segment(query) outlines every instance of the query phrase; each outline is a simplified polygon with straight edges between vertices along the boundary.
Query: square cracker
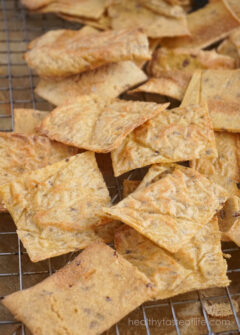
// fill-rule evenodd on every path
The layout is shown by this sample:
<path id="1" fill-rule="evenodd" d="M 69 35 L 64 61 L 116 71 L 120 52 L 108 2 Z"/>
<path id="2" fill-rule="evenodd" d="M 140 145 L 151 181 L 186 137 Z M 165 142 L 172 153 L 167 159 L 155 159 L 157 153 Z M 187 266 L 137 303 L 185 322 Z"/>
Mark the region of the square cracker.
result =
<path id="1" fill-rule="evenodd" d="M 239 246 L 240 246 L 240 198 L 237 196 L 233 196 L 228 199 L 225 205 L 218 215 L 219 221 L 219 226 L 222 233 L 222 239 L 223 241 L 227 241 L 231 240 Z"/>
<path id="2" fill-rule="evenodd" d="M 97 216 L 100 213 L 103 206 L 110 206 L 110 201 L 109 194 L 101 173 L 97 165 L 94 153 L 89 152 L 85 152 L 48 166 L 44 168 L 27 173 L 7 184 L 0 186 L 0 192 L 6 206 L 13 217 L 18 229 L 28 230 L 28 226 L 37 225 L 41 227 L 51 226 L 60 228 L 67 231 L 85 231 L 96 226 L 99 220 Z"/>
<path id="3" fill-rule="evenodd" d="M 198 158 L 202 155 L 206 154 L 210 157 L 216 157 L 217 155 L 213 130 L 207 110 L 199 105 L 191 105 L 186 107 L 163 111 L 158 115 L 130 133 L 119 147 L 112 152 L 112 158 L 114 173 L 116 177 L 128 171 L 156 163 L 170 163 L 180 161 L 192 160 L 192 157 Z"/>
<path id="4" fill-rule="evenodd" d="M 156 299 L 164 299 L 187 292 L 199 289 L 204 289 L 212 287 L 222 287 L 230 285 L 227 276 L 227 265 L 221 250 L 220 233 L 218 226 L 217 219 L 213 218 L 210 222 L 205 225 L 198 233 L 177 252 L 172 254 L 159 247 L 130 227 L 125 227 L 116 233 L 115 238 L 115 247 L 118 252 L 141 271 L 147 275 L 150 280 L 154 283 L 157 289 Z"/>
<path id="5" fill-rule="evenodd" d="M 152 298 L 153 292 L 151 284 L 145 275 L 110 247 L 100 243 L 95 243 L 85 250 L 70 263 L 60 270 L 40 283 L 26 290 L 16 292 L 4 298 L 3 303 L 14 315 L 18 319 L 25 323 L 33 334 L 46 334 L 50 335 L 63 334 L 77 335 L 82 334 L 94 335 L 102 333 L 144 302 Z"/>
<path id="6" fill-rule="evenodd" d="M 239 164 L 240 148 L 240 136 L 237 134 L 233 134 L 222 132 L 215 133 L 217 152 L 218 150 L 218 158 L 208 158 L 207 156 L 203 156 L 199 159 L 190 162 L 190 166 L 195 169 L 200 173 L 206 176 L 214 182 L 222 186 L 228 191 L 230 195 L 240 195 L 240 192 L 236 184 L 240 182 L 240 168 Z"/>
<path id="7" fill-rule="evenodd" d="M 76 149 L 56 142 L 51 141 L 47 138 L 42 136 L 33 136 L 35 135 L 28 136 L 23 134 L 11 133 L 4 133 L 0 133 L 0 153 L 2 158 L 0 161 L 0 185 L 8 182 L 26 172 L 38 169 L 50 164 L 54 163 L 60 160 L 71 156 L 76 153 Z M 0 199 L 0 212 L 8 212 L 1 200 Z M 26 123 L 25 129 L 30 129 L 29 125 Z M 22 126 L 19 122 L 18 130 Z"/>
<path id="8" fill-rule="evenodd" d="M 103 98 L 115 98 L 128 89 L 147 80 L 146 74 L 136 65 L 130 61 L 108 64 L 91 71 L 85 72 L 84 73 L 60 80 L 48 79 L 41 79 L 36 88 L 35 91 L 39 96 L 55 105 L 62 105 L 69 101 L 73 101 L 82 95 L 87 95 L 93 93 Z"/>
<path id="9" fill-rule="evenodd" d="M 68 104 L 58 107 L 43 121 L 39 129 L 40 133 L 46 135 L 53 140 L 56 140 L 69 145 L 97 152 L 109 152 L 118 147 L 129 133 L 134 129 L 155 116 L 167 108 L 168 104 L 160 104 L 136 101 L 112 100 L 106 100 L 94 95 L 80 97 L 75 103 Z"/>
<path id="10" fill-rule="evenodd" d="M 36 134 L 36 127 L 40 125 L 41 121 L 46 117 L 48 116 L 49 112 L 45 111 L 40 111 L 32 109 L 31 109 L 17 108 L 19 109 L 14 109 L 14 131 L 17 133 L 23 133 L 27 135 L 31 135 Z"/>
<path id="11" fill-rule="evenodd" d="M 187 21 L 190 33 L 189 36 L 178 37 L 166 39 L 162 44 L 167 47 L 174 49 L 175 48 L 190 48 L 203 49 L 224 38 L 236 28 L 240 26 L 239 20 L 235 19 L 223 3 L 223 1 L 216 1 L 218 2 L 210 3 L 202 8 L 187 15 Z"/>
<path id="12" fill-rule="evenodd" d="M 127 60 L 148 60 L 150 56 L 148 45 L 148 40 L 146 35 L 137 29 L 124 29 L 124 30 L 101 32 L 101 33 L 82 34 L 81 30 L 77 31 L 71 30 L 50 31 L 30 43 L 29 50 L 25 54 L 25 58 L 29 66 L 35 70 L 40 76 L 47 77 L 64 77 L 68 76 L 96 68 L 107 63 L 117 62 Z"/>
<path id="13" fill-rule="evenodd" d="M 133 228 L 160 246 L 171 252 L 176 252 L 197 233 L 215 214 L 217 210 L 221 209 L 229 194 L 220 186 L 211 182 L 208 179 L 192 169 L 179 166 L 158 181 L 152 182 L 147 187 L 140 187 L 134 192 L 114 206 L 110 208 L 103 209 L 104 214 L 111 218 L 120 220 Z"/>
<path id="14" fill-rule="evenodd" d="M 128 28 L 139 27 L 146 33 L 148 37 L 157 38 L 188 35 L 189 33 L 185 17 L 178 18 L 162 16 L 154 12 L 143 6 L 136 0 L 122 0 L 118 2 L 114 2 L 109 6 L 108 10 L 108 14 L 111 20 L 111 25 L 113 29 L 118 30 L 124 28 Z"/>
<path id="15" fill-rule="evenodd" d="M 212 122 L 214 130 L 219 131 L 240 132 L 240 106 L 239 108 L 240 100 L 239 90 L 240 80 L 240 70 L 212 70 L 200 71 L 201 70 L 195 72 L 185 94 L 182 104 L 183 107 L 193 103 L 207 104 Z"/>

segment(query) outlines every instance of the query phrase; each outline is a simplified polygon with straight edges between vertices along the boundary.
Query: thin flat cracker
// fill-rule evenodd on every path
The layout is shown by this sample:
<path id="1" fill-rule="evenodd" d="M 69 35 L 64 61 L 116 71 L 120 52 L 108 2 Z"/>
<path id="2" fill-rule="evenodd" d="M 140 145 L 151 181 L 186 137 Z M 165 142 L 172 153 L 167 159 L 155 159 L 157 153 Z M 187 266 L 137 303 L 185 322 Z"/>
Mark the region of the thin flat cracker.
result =
<path id="1" fill-rule="evenodd" d="M 220 54 L 226 55 L 232 57 L 235 61 L 236 65 L 238 65 L 239 61 L 239 53 L 237 48 L 232 41 L 228 38 L 227 38 L 218 46 L 217 51 Z"/>
<path id="2" fill-rule="evenodd" d="M 3 198 L 4 203 L 12 216 L 17 226 L 18 230 L 31 231 L 32 227 L 36 225 L 42 227 L 57 227 L 67 231 L 85 231 L 93 228 L 97 226 L 99 221 L 97 214 L 101 214 L 101 207 L 110 205 L 110 197 L 102 175 L 98 168 L 95 158 L 94 153 L 86 152 L 48 166 L 44 168 L 27 173 L 7 184 L 0 186 L 0 193 Z"/>
<path id="3" fill-rule="evenodd" d="M 184 244 L 191 240 L 199 231 L 215 214 L 217 210 L 221 209 L 229 194 L 220 186 L 213 183 L 193 169 L 181 167 L 176 167 L 174 170 L 159 180 L 145 187 L 140 187 L 134 192 L 114 206 L 110 208 L 103 209 L 104 214 L 113 219 L 119 220 L 135 229 L 161 247 L 171 252 L 176 252 L 182 248 Z"/>
<path id="4" fill-rule="evenodd" d="M 41 79 L 36 88 L 35 91 L 39 96 L 55 105 L 62 105 L 69 101 L 73 101 L 82 95 L 87 95 L 93 93 L 104 98 L 115 98 L 131 87 L 141 83 L 147 79 L 147 75 L 131 61 L 126 61 L 124 62 L 114 63 L 105 65 L 94 70 L 82 73 L 82 74 L 60 80 Z"/>
<path id="5" fill-rule="evenodd" d="M 185 18 L 174 18 L 170 17 L 162 16 L 148 9 L 143 6 L 136 0 L 123 0 L 120 2 L 116 2 L 109 6 L 108 10 L 108 14 L 111 19 L 111 25 L 114 30 L 118 30 L 124 28 L 128 28 L 139 27 L 146 33 L 148 37 L 155 38 L 160 38 L 169 36 L 179 36 L 188 35 L 189 33 L 186 20 Z"/>
<path id="6" fill-rule="evenodd" d="M 146 276 L 133 266 L 120 255 L 110 247 L 97 242 L 84 251 L 69 264 L 54 274 L 38 284 L 28 289 L 16 292 L 4 298 L 3 303 L 14 315 L 17 319 L 25 323 L 32 333 L 53 335 L 60 334 L 69 334 L 73 335 L 84 334 L 93 335 L 100 334 L 109 328 L 137 307 L 152 297 L 153 293 L 150 283 Z"/>
<path id="7" fill-rule="evenodd" d="M 38 12 L 43 13 L 61 13 L 72 16 L 81 17 L 89 19 L 93 19 L 97 20 L 102 16 L 107 7 L 109 0 L 90 0 L 86 1 L 82 0 L 54 0 L 45 5 L 38 8 Z"/>
<path id="8" fill-rule="evenodd" d="M 216 218 L 214 218 L 201 229 L 197 235 L 184 245 L 183 249 L 173 254 L 167 252 L 141 235 L 136 231 L 129 227 L 122 228 L 115 236 L 115 246 L 117 251 L 131 263 L 148 276 L 155 285 L 157 289 L 156 299 L 164 299 L 193 290 L 210 288 L 211 287 L 222 287 L 230 285 L 226 274 L 227 268 L 227 264 L 222 255 L 220 239 L 220 234 Z"/>
<path id="9" fill-rule="evenodd" d="M 182 7 L 178 5 L 172 5 L 167 2 L 164 0 L 139 0 L 139 3 L 145 7 L 161 15 L 162 15 L 179 18 L 177 17 L 185 17 L 185 13 Z"/>
<path id="10" fill-rule="evenodd" d="M 21 3 L 29 9 L 31 10 L 35 10 L 50 3 L 54 1 L 55 0 L 21 0 Z"/>
<path id="11" fill-rule="evenodd" d="M 240 169 L 238 159 L 240 152 L 239 142 L 239 138 L 240 138 L 238 134 L 234 134 L 219 132 L 221 133 L 215 133 L 216 145 L 218 153 L 218 158 L 209 158 L 206 156 L 202 156 L 200 159 L 190 162 L 190 166 L 195 169 L 202 174 L 205 175 L 214 182 L 222 186 L 228 191 L 230 195 L 240 195 L 240 192 L 237 186 L 237 183 L 240 182 Z"/>
<path id="12" fill-rule="evenodd" d="M 82 34 L 81 30 L 77 31 L 72 30 L 52 31 L 48 32 L 29 45 L 30 50 L 25 53 L 25 59 L 30 67 L 34 69 L 40 76 L 47 77 L 65 77 L 92 69 L 108 63 L 129 60 L 148 60 L 150 57 L 147 38 L 145 34 L 135 29 L 125 29 L 125 30 L 101 32 L 90 34 Z"/>
<path id="13" fill-rule="evenodd" d="M 176 73 L 175 71 L 171 72 L 171 71 L 161 73 L 158 78 L 150 78 L 147 82 L 140 86 L 135 89 L 128 92 L 130 94 L 134 94 L 138 92 L 144 92 L 157 94 L 170 97 L 180 101 L 183 99 L 185 93 L 189 83 L 191 79 L 191 75 L 186 74 L 181 72 Z"/>
<path id="14" fill-rule="evenodd" d="M 17 133 L 23 133 L 29 135 L 37 134 L 36 133 L 36 127 L 40 125 L 41 121 L 47 116 L 48 116 L 49 112 L 45 111 L 40 111 L 32 109 L 31 109 L 17 108 L 19 109 L 14 109 L 14 131 Z"/>
<path id="15" fill-rule="evenodd" d="M 57 108 L 43 121 L 40 127 L 40 133 L 46 135 L 52 139 L 81 148 L 97 152 L 109 152 L 118 147 L 124 139 L 131 131 L 167 108 L 168 104 L 158 104 L 145 102 L 116 100 L 106 101 L 97 97 L 88 95 L 90 96 L 83 96 L 75 103 L 64 105 Z"/>
<path id="16" fill-rule="evenodd" d="M 110 19 L 106 14 L 106 13 L 101 16 L 98 20 L 94 20 L 83 17 L 76 16 L 59 13 L 58 12 L 58 16 L 63 19 L 71 22 L 75 22 L 86 25 L 86 27 L 91 27 L 96 28 L 102 30 L 109 30 L 111 27 L 111 23 Z"/>
<path id="17" fill-rule="evenodd" d="M 121 146 L 112 152 L 112 158 L 114 173 L 116 177 L 128 171 L 156 163 L 169 163 L 190 160 L 194 157 L 198 158 L 202 155 L 206 154 L 210 157 L 216 157 L 217 155 L 213 130 L 207 110 L 199 105 L 191 105 L 186 107 L 163 111 L 157 116 L 136 129 L 126 137 Z"/>
<path id="18" fill-rule="evenodd" d="M 210 3 L 204 7 L 188 15 L 187 16 L 187 21 L 190 33 L 190 35 L 182 37 L 177 37 L 163 41 L 163 45 L 170 48 L 192 48 L 203 49 L 224 38 L 229 34 L 236 28 L 239 27 L 240 23 L 235 19 L 225 6 L 222 1 L 217 1 L 219 2 Z"/>
<path id="19" fill-rule="evenodd" d="M 210 51 L 185 49 L 174 49 L 160 48 L 155 51 L 148 67 L 148 68 L 152 76 L 158 77 L 163 71 L 183 71 L 188 73 L 193 74 L 196 69 L 204 69 L 211 68 L 216 69 L 220 68 L 225 69 L 233 69 L 235 66 L 235 60 L 228 56 L 220 55 L 213 50 Z"/>
<path id="20" fill-rule="evenodd" d="M 239 247 L 240 245 L 240 198 L 237 196 L 233 196 L 228 199 L 225 205 L 218 215 L 219 219 L 219 226 L 222 233 L 222 238 L 225 242 L 230 240 L 237 244 Z"/>

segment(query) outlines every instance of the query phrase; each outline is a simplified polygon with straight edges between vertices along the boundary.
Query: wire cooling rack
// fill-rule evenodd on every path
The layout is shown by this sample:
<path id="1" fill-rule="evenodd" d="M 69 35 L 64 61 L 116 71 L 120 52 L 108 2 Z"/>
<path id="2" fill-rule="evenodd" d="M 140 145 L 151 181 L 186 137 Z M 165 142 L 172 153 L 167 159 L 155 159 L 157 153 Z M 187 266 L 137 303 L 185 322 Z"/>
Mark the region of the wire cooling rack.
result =
<path id="1" fill-rule="evenodd" d="M 240 334 L 240 317 L 236 303 L 240 303 L 240 249 L 230 243 L 224 243 L 224 252 L 232 256 L 228 263 L 229 268 L 228 274 L 232 282 L 230 287 L 226 288 L 211 289 L 198 292 L 193 292 L 172 298 L 174 299 L 147 303 L 132 313 L 107 332 L 106 335 L 127 335 L 196 334 Z M 23 59 L 23 55 L 30 40 L 49 30 L 60 28 L 67 28 L 76 29 L 81 27 L 77 24 L 68 23 L 53 15 L 29 15 L 17 0 L 0 0 L 0 131 L 12 131 L 14 127 L 13 108 L 31 108 L 41 110 L 51 110 L 53 106 L 34 95 L 34 88 L 38 79 L 26 65 Z M 0 297 L 31 286 L 39 282 L 71 260 L 73 254 L 63 256 L 34 264 L 30 262 L 27 254 L 17 236 L 14 224 L 8 214 L 1 214 L 0 219 Z M 30 334 L 23 325 L 16 321 L 1 304 L 0 309 L 0 335 L 24 335 Z M 110 163 L 109 157 L 102 161 L 102 157 L 98 154 L 98 160 L 114 201 L 120 201 L 122 192 L 122 178 L 114 178 L 105 165 Z M 221 319 L 214 318 L 208 315 L 204 307 L 205 302 L 211 304 L 215 302 L 228 302 L 232 310 L 232 316 Z M 124 176 L 131 179 L 141 179 L 144 172 L 140 170 Z"/>

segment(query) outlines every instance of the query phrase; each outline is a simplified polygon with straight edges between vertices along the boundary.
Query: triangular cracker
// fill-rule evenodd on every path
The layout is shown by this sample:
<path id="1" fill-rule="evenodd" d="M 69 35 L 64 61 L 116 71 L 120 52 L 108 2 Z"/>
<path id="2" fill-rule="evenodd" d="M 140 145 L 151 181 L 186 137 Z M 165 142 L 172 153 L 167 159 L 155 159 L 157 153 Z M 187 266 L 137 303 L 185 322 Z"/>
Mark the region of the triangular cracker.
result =
<path id="1" fill-rule="evenodd" d="M 196 48 L 200 49 L 205 48 L 227 36 L 231 32 L 236 28 L 239 27 L 240 23 L 235 19 L 225 6 L 221 0 L 217 2 L 211 3 L 202 8 L 187 15 L 187 19 L 190 35 L 183 37 L 177 37 L 163 41 L 163 45 L 167 47 L 173 48 Z"/>
<path id="2" fill-rule="evenodd" d="M 88 19 L 88 18 L 71 15 L 64 14 L 60 13 L 56 14 L 61 18 L 68 21 L 72 22 L 76 22 L 81 24 L 88 25 L 85 27 L 92 28 L 96 28 L 102 30 L 107 30 L 111 29 L 111 21 L 109 17 L 108 18 L 107 13 L 104 13 L 98 20 Z"/>
<path id="3" fill-rule="evenodd" d="M 211 287 L 222 287 L 230 285 L 226 274 L 227 268 L 227 264 L 222 255 L 220 239 L 220 234 L 216 218 L 214 218 L 201 229 L 192 240 L 185 244 L 183 248 L 174 254 L 169 253 L 141 235 L 136 231 L 129 227 L 122 228 L 115 236 L 115 246 L 118 252 L 124 256 L 127 260 L 139 268 L 139 270 L 146 274 L 156 286 L 157 290 L 156 299 L 164 299 L 193 290 L 210 288 Z"/>
<path id="4" fill-rule="evenodd" d="M 205 153 L 211 157 L 217 157 L 217 152 L 215 146 L 215 140 L 209 116 L 206 109 L 197 105 L 191 105 L 191 106 L 164 111 L 154 118 L 136 129 L 128 135 L 119 148 L 112 152 L 112 158 L 114 173 L 116 177 L 128 171 L 156 163 L 168 163 L 180 161 L 190 160 L 194 157 L 198 158 Z"/>
<path id="5" fill-rule="evenodd" d="M 192 79 L 188 87 L 181 106 L 186 106 L 193 103 L 206 104 L 208 105 L 209 112 L 212 122 L 214 130 L 221 131 L 240 132 L 240 109 L 239 105 L 240 101 L 239 91 L 240 79 L 240 70 L 212 70 L 200 71 L 200 70 L 194 74 Z"/>
<path id="6" fill-rule="evenodd" d="M 105 208 L 103 211 L 108 217 L 122 221 L 170 252 L 176 252 L 197 233 L 215 214 L 217 210 L 221 209 L 229 194 L 220 186 L 213 183 L 193 169 L 181 167 L 176 167 L 174 170 L 159 180 L 145 187 L 140 187 L 134 192 L 114 206 L 110 208 Z"/>
<path id="7" fill-rule="evenodd" d="M 111 151 L 119 146 L 127 135 L 134 129 L 155 116 L 167 108 L 168 104 L 159 104 L 135 101 L 114 100 L 106 101 L 96 96 L 83 96 L 74 103 L 61 106 L 55 109 L 42 123 L 40 127 L 40 133 L 60 142 L 93 151 L 98 152 L 107 152 Z"/>
<path id="8" fill-rule="evenodd" d="M 168 36 L 179 36 L 188 35 L 189 33 L 186 20 L 184 17 L 180 18 L 177 18 L 162 16 L 148 9 L 143 6 L 136 0 L 121 0 L 121 2 L 116 2 L 110 5 L 108 9 L 108 14 L 111 19 L 111 24 L 112 28 L 118 30 L 118 29 L 127 28 L 139 27 L 146 33 L 148 37 L 155 38 L 160 38 Z"/>
<path id="9" fill-rule="evenodd" d="M 239 247 L 240 245 L 240 198 L 236 196 L 233 196 L 228 199 L 225 205 L 218 215 L 219 219 L 219 226 L 222 233 L 222 240 L 227 241 L 231 240 L 231 241 L 235 242 Z"/>
<path id="10" fill-rule="evenodd" d="M 218 151 L 218 158 L 210 158 L 206 156 L 202 156 L 200 159 L 190 162 L 190 166 L 192 167 L 202 174 L 205 175 L 214 182 L 222 186 L 228 191 L 230 195 L 240 195 L 240 192 L 236 184 L 240 182 L 240 174 L 239 176 L 240 168 L 239 164 L 240 148 L 240 137 L 238 134 L 234 134 L 219 132 L 218 134 L 216 131 L 215 135 L 217 151 Z"/>
<path id="11" fill-rule="evenodd" d="M 34 41 L 29 46 L 30 50 L 25 53 L 25 58 L 29 66 L 35 70 L 40 76 L 49 77 L 64 77 L 68 76 L 96 68 L 107 63 L 129 60 L 148 60 L 150 57 L 147 36 L 143 33 L 135 29 L 125 29 L 125 30 L 101 32 L 102 33 L 82 34 L 81 30 L 77 31 L 72 30 L 50 31 Z"/>
<path id="12" fill-rule="evenodd" d="M 144 302 L 150 299 L 153 295 L 152 285 L 146 276 L 114 250 L 106 245 L 100 244 L 94 244 L 77 256 L 72 262 L 57 272 L 40 283 L 28 289 L 14 293 L 4 298 L 3 303 L 14 315 L 18 319 L 25 323 L 33 334 L 46 334 L 50 335 L 63 334 L 75 335 L 79 334 L 90 335 L 101 334 L 133 310 Z"/>
<path id="13" fill-rule="evenodd" d="M 23 133 L 29 135 L 37 134 L 36 133 L 36 127 L 40 125 L 41 121 L 47 116 L 48 116 L 49 112 L 45 111 L 40 111 L 32 109 L 31 109 L 17 108 L 19 109 L 14 109 L 14 131 L 17 133 Z"/>
<path id="14" fill-rule="evenodd" d="M 146 74 L 137 66 L 132 61 L 127 61 L 123 62 L 115 63 L 105 65 L 94 70 L 90 71 L 61 80 L 41 79 L 36 88 L 35 91 L 39 96 L 55 105 L 61 105 L 78 98 L 79 96 L 93 93 L 102 97 L 103 98 L 115 98 L 128 89 L 146 80 L 147 78 Z"/>

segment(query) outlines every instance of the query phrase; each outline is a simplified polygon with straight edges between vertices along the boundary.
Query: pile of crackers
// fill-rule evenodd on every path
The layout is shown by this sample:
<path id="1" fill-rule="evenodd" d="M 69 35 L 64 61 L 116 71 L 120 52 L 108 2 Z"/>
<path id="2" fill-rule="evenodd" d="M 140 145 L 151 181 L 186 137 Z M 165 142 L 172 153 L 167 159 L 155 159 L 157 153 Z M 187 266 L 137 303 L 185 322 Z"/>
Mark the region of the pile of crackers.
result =
<path id="1" fill-rule="evenodd" d="M 32 288 L 4 297 L 3 304 L 36 335 L 54 334 L 101 334 L 145 301 L 169 298 L 192 290 L 228 286 L 227 264 L 221 249 L 221 241 L 232 241 L 240 246 L 240 196 L 239 192 L 240 134 L 240 4 L 239 0 L 212 0 L 203 8 L 190 13 L 191 0 L 92 0 L 88 1 L 46 0 L 21 0 L 28 9 L 37 13 L 53 12 L 67 20 L 85 23 L 84 27 L 78 30 L 52 30 L 31 42 L 25 55 L 26 62 L 40 77 L 35 93 L 55 106 L 51 112 L 22 109 L 14 110 L 15 130 L 11 133 L 0 133 L 0 182 L 1 212 L 8 211 L 16 224 L 18 235 L 33 262 L 84 249 L 70 264 Z M 95 153 L 111 158 L 114 176 L 123 178 L 123 199 L 113 206 L 105 180 L 96 160 Z M 142 180 L 128 180 L 129 172 L 149 167 Z"/>

